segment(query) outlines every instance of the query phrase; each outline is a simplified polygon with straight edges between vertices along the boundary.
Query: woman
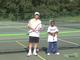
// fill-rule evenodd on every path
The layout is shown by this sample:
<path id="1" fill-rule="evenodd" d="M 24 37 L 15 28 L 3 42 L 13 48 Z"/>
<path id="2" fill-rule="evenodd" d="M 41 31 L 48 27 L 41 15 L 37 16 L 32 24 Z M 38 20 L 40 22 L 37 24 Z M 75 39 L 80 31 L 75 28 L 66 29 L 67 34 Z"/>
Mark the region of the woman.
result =
<path id="1" fill-rule="evenodd" d="M 28 28 L 30 29 L 29 32 L 29 49 L 28 56 L 32 55 L 32 48 L 34 43 L 34 46 L 33 55 L 37 55 L 37 51 L 36 53 L 37 49 L 39 43 L 40 31 L 42 27 L 41 21 L 40 18 L 40 13 L 39 12 L 35 12 L 34 17 L 34 18 L 30 20 L 28 24 Z"/>

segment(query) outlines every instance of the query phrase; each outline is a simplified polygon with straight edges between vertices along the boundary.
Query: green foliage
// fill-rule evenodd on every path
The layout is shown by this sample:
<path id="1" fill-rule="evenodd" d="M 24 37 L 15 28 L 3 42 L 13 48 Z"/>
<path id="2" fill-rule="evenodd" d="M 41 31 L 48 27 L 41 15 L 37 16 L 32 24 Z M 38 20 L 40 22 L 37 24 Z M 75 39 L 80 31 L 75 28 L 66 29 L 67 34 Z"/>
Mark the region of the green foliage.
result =
<path id="1" fill-rule="evenodd" d="M 41 17 L 43 18 L 54 17 L 63 16 L 70 15 L 71 16 L 80 15 L 80 0 L 0 0 L 0 17 L 5 19 L 9 18 L 11 20 L 23 20 L 30 19 L 35 11 L 39 11 L 41 13 Z"/>

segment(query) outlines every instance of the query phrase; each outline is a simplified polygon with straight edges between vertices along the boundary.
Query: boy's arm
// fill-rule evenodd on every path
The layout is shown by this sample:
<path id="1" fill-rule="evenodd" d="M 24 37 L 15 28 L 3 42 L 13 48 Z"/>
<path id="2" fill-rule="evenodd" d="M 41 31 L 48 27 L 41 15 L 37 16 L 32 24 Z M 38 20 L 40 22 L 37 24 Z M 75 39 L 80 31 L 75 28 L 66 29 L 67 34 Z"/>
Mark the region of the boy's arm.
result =
<path id="1" fill-rule="evenodd" d="M 59 31 L 57 27 L 55 29 L 55 33 L 53 33 L 53 36 L 57 35 L 58 37 L 58 33 Z"/>
<path id="2" fill-rule="evenodd" d="M 49 32 L 47 33 L 53 36 L 53 33 Z"/>
<path id="3" fill-rule="evenodd" d="M 49 32 L 47 33 L 53 36 L 58 35 L 58 32 L 53 33 Z"/>
<path id="4" fill-rule="evenodd" d="M 53 33 L 53 36 L 58 35 L 58 32 L 54 32 L 56 33 Z"/>

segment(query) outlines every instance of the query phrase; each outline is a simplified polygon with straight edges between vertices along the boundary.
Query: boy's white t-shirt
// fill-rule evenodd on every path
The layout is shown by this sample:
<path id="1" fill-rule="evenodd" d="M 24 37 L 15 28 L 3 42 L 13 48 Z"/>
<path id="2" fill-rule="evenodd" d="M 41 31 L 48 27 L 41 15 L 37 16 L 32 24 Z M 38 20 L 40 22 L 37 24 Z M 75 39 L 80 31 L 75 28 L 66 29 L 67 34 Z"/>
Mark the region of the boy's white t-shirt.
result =
<path id="1" fill-rule="evenodd" d="M 48 34 L 48 42 L 54 42 L 58 41 L 57 36 L 56 34 L 54 37 L 52 35 Z M 49 26 L 47 32 L 49 32 L 54 33 L 59 31 L 57 27 L 56 26 L 50 27 L 52 26 Z"/>
<path id="2" fill-rule="evenodd" d="M 35 20 L 34 18 L 30 20 L 28 24 L 28 26 L 29 26 L 37 31 L 33 32 L 30 28 L 29 32 L 29 36 L 38 37 L 39 37 L 40 33 L 39 31 L 41 27 L 42 28 L 41 20 L 37 19 L 39 20 Z"/>

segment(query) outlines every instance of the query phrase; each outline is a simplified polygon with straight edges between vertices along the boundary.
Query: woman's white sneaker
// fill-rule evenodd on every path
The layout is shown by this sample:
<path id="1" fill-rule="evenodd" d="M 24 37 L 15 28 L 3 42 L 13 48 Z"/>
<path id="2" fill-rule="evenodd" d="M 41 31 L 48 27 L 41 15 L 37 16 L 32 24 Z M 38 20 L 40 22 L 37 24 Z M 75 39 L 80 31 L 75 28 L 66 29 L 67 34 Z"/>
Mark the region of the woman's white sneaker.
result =
<path id="1" fill-rule="evenodd" d="M 31 56 L 32 54 L 33 53 L 28 53 L 27 56 Z"/>
<path id="2" fill-rule="evenodd" d="M 36 56 L 38 55 L 35 51 L 35 53 L 32 54 Z"/>

